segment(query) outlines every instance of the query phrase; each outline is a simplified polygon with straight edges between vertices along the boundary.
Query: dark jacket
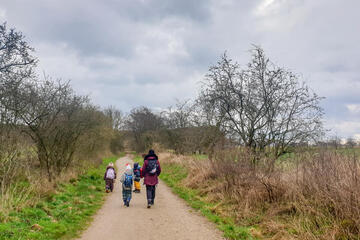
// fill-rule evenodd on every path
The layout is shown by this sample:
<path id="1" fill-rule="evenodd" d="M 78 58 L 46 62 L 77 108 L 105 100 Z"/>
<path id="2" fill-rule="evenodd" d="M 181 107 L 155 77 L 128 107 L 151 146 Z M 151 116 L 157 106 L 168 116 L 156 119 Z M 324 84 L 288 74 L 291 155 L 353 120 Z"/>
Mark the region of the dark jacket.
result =
<path id="1" fill-rule="evenodd" d="M 141 170 L 141 177 L 144 177 L 144 184 L 153 186 L 158 184 L 158 176 L 160 175 L 161 171 L 160 162 L 159 164 L 158 157 L 154 154 L 149 154 L 145 156 L 144 160 L 144 164 Z M 146 170 L 148 163 L 149 160 L 154 160 L 152 159 L 156 159 L 158 166 L 157 173 L 153 175 L 150 175 L 150 174 L 146 172 Z"/>
<path id="2" fill-rule="evenodd" d="M 114 169 L 115 177 L 114 179 L 116 179 L 116 173 L 115 169 L 112 167 L 108 166 L 106 169 L 104 176 L 104 180 L 106 180 L 106 176 L 108 169 L 112 168 L 113 169 Z"/>
<path id="3" fill-rule="evenodd" d="M 144 160 L 148 159 L 152 158 L 151 159 L 155 158 L 158 159 L 158 156 L 157 155 L 153 153 L 154 154 L 148 153 L 150 154 L 145 155 Z"/>
<path id="4" fill-rule="evenodd" d="M 134 163 L 133 171 L 134 179 L 134 180 L 138 182 L 140 181 L 141 171 L 140 173 L 141 168 L 138 163 Z"/>

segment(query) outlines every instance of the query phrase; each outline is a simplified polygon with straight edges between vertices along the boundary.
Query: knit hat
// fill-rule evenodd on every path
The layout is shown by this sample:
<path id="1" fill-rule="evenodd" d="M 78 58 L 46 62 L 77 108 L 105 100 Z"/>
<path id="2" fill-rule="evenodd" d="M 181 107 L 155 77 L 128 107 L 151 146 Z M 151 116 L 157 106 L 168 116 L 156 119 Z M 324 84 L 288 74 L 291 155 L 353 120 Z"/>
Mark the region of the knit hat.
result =
<path id="1" fill-rule="evenodd" d="M 126 168 L 125 173 L 129 175 L 131 175 L 133 171 L 131 166 L 129 165 L 131 164 L 126 164 Z"/>

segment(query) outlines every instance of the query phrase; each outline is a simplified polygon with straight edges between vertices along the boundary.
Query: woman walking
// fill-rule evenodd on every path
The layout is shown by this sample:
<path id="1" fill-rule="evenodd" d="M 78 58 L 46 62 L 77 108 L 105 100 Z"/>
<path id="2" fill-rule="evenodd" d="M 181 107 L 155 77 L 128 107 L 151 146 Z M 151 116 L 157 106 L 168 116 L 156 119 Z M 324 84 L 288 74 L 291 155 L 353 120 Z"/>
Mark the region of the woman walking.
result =
<path id="1" fill-rule="evenodd" d="M 146 186 L 147 200 L 147 204 L 148 202 L 147 208 L 150 208 L 152 204 L 153 205 L 154 205 L 156 186 L 158 183 L 158 176 L 160 175 L 161 171 L 160 163 L 159 162 L 158 157 L 155 153 L 154 150 L 150 149 L 148 154 L 144 157 L 144 164 L 141 170 L 141 177 L 144 177 L 144 183 Z"/>

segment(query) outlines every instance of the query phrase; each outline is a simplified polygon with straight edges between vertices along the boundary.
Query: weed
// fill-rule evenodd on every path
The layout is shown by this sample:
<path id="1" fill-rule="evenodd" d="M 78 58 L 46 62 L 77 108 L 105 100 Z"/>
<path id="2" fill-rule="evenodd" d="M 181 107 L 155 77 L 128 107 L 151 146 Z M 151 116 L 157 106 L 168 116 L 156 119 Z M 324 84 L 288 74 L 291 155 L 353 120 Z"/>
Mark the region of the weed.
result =
<path id="1" fill-rule="evenodd" d="M 144 161 L 143 157 L 138 155 L 135 155 L 133 159 L 134 162 L 138 162 L 141 166 L 143 165 Z"/>
<path id="2" fill-rule="evenodd" d="M 260 238 L 277 239 L 359 239 L 360 233 L 360 213 L 359 209 L 360 197 L 359 183 L 360 175 L 359 160 L 353 150 L 312 149 L 303 153 L 289 154 L 282 159 L 278 159 L 278 163 L 273 165 L 265 158 L 259 159 L 257 165 L 252 164 L 251 157 L 244 152 L 235 149 L 215 153 L 209 160 L 183 156 L 177 156 L 167 153 L 161 155 L 161 162 L 165 173 L 163 178 L 180 196 L 188 201 L 191 206 L 199 210 L 213 222 L 218 222 L 225 218 L 234 219 L 232 227 L 220 227 L 228 238 L 243 238 L 234 228 L 240 225 L 249 227 L 252 235 Z M 218 215 L 220 219 L 213 216 L 209 217 L 207 213 Z M 204 205 L 199 204 L 200 200 Z"/>
<path id="3" fill-rule="evenodd" d="M 78 235 L 79 231 L 85 228 L 92 216 L 101 206 L 104 199 L 104 184 L 102 175 L 107 164 L 117 159 L 115 158 L 104 159 L 103 163 L 100 167 L 91 169 L 85 174 L 76 179 L 72 179 L 69 184 L 62 184 L 58 186 L 57 193 L 39 202 L 33 207 L 27 207 L 17 211 L 13 211 L 9 213 L 9 217 L 6 222 L 0 223 L 0 239 L 33 239 L 46 240 L 63 238 L 64 239 L 69 239 Z"/>
<path id="4" fill-rule="evenodd" d="M 208 201 L 200 196 L 199 190 L 192 189 L 183 185 L 182 181 L 187 177 L 188 173 L 187 169 L 183 166 L 177 163 L 169 163 L 163 162 L 161 166 L 162 166 L 162 173 L 160 177 L 168 186 L 172 188 L 173 192 L 180 196 L 183 199 L 193 208 L 200 212 L 212 222 L 216 224 L 220 230 L 224 232 L 224 236 L 229 239 L 253 239 L 249 232 L 249 228 L 245 227 L 237 226 L 231 218 L 226 218 L 214 213 L 211 209 L 216 205 Z"/>

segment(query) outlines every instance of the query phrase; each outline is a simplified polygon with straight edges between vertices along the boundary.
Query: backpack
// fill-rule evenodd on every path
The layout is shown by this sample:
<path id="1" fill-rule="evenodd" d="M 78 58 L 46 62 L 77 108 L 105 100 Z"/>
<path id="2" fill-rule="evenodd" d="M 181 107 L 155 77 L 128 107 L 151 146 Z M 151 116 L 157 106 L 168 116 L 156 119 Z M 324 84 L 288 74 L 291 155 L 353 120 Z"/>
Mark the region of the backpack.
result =
<path id="1" fill-rule="evenodd" d="M 148 162 L 146 169 L 146 171 L 149 175 L 153 176 L 153 175 L 157 174 L 158 170 L 158 168 L 157 159 L 149 159 Z"/>
<path id="2" fill-rule="evenodd" d="M 134 173 L 135 179 L 136 181 L 140 181 L 140 170 L 138 169 L 135 170 L 134 168 Z"/>
<path id="3" fill-rule="evenodd" d="M 132 187 L 133 180 L 133 176 L 131 175 L 129 175 L 125 173 L 125 178 L 123 184 L 125 189 L 131 189 Z"/>
<path id="4" fill-rule="evenodd" d="M 106 178 L 109 179 L 114 179 L 115 177 L 115 172 L 113 168 L 109 168 L 106 173 Z"/>

